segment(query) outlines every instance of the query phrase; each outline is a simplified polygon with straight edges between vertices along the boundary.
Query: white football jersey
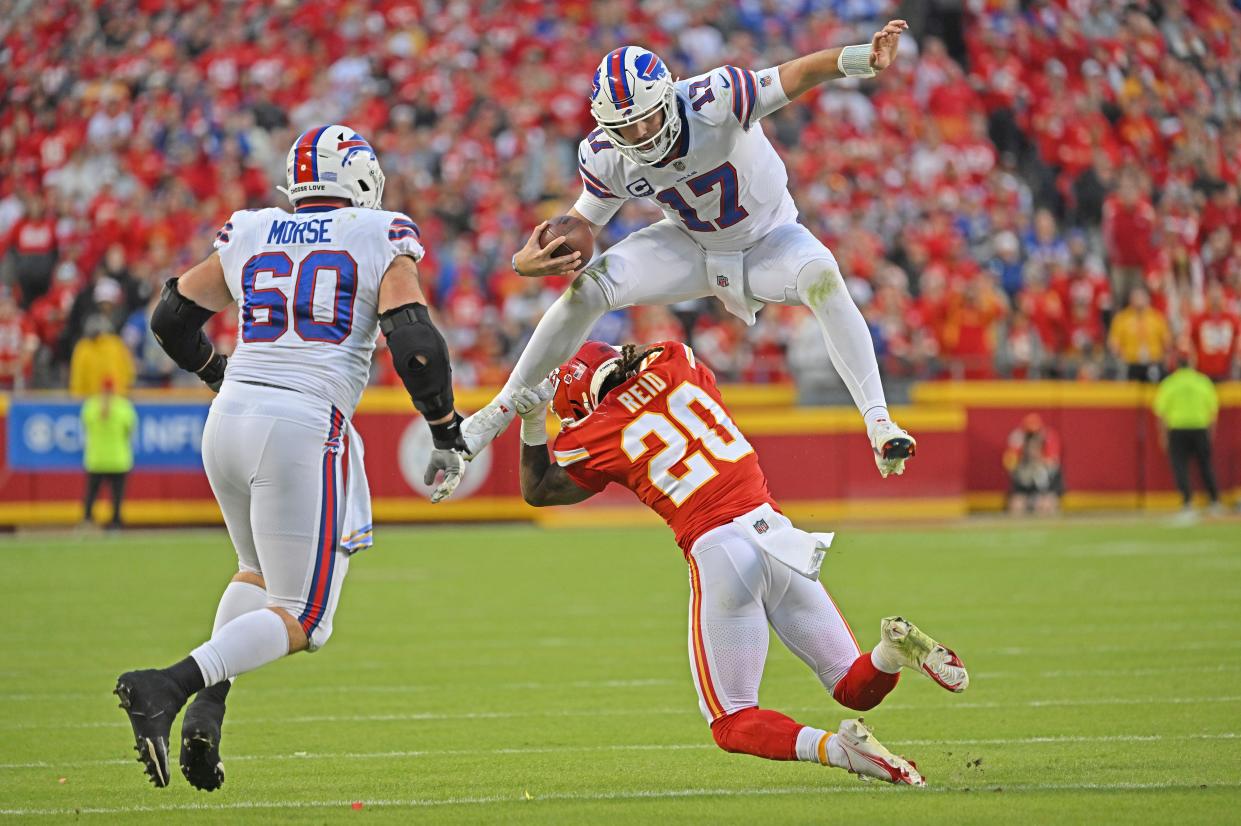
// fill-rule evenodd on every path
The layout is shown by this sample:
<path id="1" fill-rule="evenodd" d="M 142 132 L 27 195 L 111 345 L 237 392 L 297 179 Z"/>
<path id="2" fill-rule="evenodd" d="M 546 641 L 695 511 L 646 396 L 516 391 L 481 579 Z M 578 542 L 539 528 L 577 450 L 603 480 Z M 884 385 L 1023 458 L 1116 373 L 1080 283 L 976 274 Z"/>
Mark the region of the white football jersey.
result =
<path id="1" fill-rule="evenodd" d="M 726 66 L 674 84 L 683 125 L 681 135 L 670 156 L 656 165 L 641 165 L 628 160 L 616 151 L 601 129 L 590 133 L 579 145 L 579 169 L 585 188 L 574 209 L 594 224 L 607 224 L 626 199 L 654 198 L 668 218 L 684 226 L 699 245 L 708 250 L 741 251 L 750 248 L 776 227 L 796 222 L 798 212 L 788 189 L 786 168 L 758 121 L 789 102 L 775 67 L 756 72 Z"/>
<path id="2" fill-rule="evenodd" d="M 424 255 L 415 223 L 402 213 L 351 207 L 290 213 L 277 208 L 235 212 L 217 235 L 215 247 L 221 258 L 228 287 L 240 307 L 237 346 L 227 365 L 226 379 L 258 382 L 296 390 L 331 402 L 347 416 L 351 416 L 368 381 L 378 327 L 378 301 L 380 282 L 395 256 L 410 255 L 416 262 Z"/>

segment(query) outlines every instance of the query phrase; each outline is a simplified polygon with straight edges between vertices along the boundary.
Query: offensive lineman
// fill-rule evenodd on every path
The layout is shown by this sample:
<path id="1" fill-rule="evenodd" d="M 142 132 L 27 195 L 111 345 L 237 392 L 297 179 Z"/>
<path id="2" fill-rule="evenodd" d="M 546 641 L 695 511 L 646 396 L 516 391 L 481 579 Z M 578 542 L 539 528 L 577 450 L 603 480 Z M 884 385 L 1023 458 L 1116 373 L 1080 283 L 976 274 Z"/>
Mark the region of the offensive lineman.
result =
<path id="1" fill-rule="evenodd" d="M 212 791 L 225 779 L 218 746 L 230 679 L 301 650 L 315 651 L 327 641 L 351 554 L 371 545 L 370 496 L 363 463 L 363 444 L 349 421 L 367 381 L 377 332 L 384 332 L 397 370 L 416 407 L 428 421 L 435 445 L 427 483 L 442 469 L 446 476 L 432 497 L 436 502 L 457 485 L 463 464 L 447 346 L 430 319 L 415 263 L 424 256 L 416 225 L 405 215 L 381 209 L 384 176 L 370 144 L 347 126 L 331 125 L 307 130 L 288 152 L 286 193 L 295 211 L 273 208 L 235 212 L 217 235 L 212 256 L 166 284 L 150 324 L 159 342 L 181 368 L 196 373 L 216 392 L 202 437 L 204 466 L 238 556 L 239 569 L 219 601 L 211 638 L 170 668 L 126 672 L 114 688 L 131 721 L 139 760 L 156 787 L 169 783 L 168 742 L 172 721 L 190 696 L 195 697 L 182 722 L 181 772 L 196 788 Z M 201 328 L 212 315 L 234 301 L 241 304 L 238 343 L 231 360 L 215 352 Z"/>
<path id="2" fill-rule="evenodd" d="M 914 455 L 916 440 L 890 420 L 869 330 L 863 316 L 850 297 L 833 254 L 797 221 L 797 209 L 788 191 L 785 167 L 758 121 L 823 82 L 842 77 L 871 77 L 893 63 L 906 22 L 893 19 L 866 44 L 823 50 L 756 73 L 728 66 L 676 83 L 658 56 L 638 46 L 625 46 L 608 53 L 597 69 L 589 105 L 598 126 L 579 145 L 579 167 L 585 190 L 568 214 L 586 221 L 596 235 L 629 198 L 652 197 L 667 217 L 622 239 L 591 263 L 540 321 L 506 385 L 492 403 L 464 422 L 461 430 L 471 453 L 477 453 L 512 422 L 514 393 L 535 385 L 574 352 L 600 317 L 609 310 L 640 304 L 667 304 L 714 294 L 729 311 L 751 324 L 763 303 L 804 304 L 819 321 L 831 359 L 863 417 L 881 475 L 902 474 L 906 459 Z M 537 277 L 572 272 L 581 262 L 579 253 L 553 258 L 563 236 L 540 248 L 541 223 L 512 261 L 518 275 Z"/>
<path id="3" fill-rule="evenodd" d="M 728 415 L 712 374 L 684 344 L 664 341 L 643 349 L 628 344 L 621 353 L 603 342 L 589 341 L 545 383 L 515 393 L 514 403 L 521 417 L 521 487 L 527 503 L 537 506 L 571 504 L 587 499 L 612 482 L 625 486 L 669 523 L 687 560 L 691 587 L 689 645 L 691 668 L 701 709 L 720 748 L 770 759 L 816 762 L 898 784 L 925 785 L 915 765 L 878 744 L 861 720 L 843 720 L 835 734 L 799 723 L 778 712 L 758 707 L 758 689 L 767 653 L 770 624 L 787 647 L 813 670 L 838 703 L 855 710 L 871 710 L 895 687 L 902 667 L 920 671 L 949 692 L 965 691 L 969 676 L 959 657 L 899 616 L 882 620 L 880 643 L 864 655 L 828 593 L 817 583 L 818 567 L 832 536 L 799 531 L 775 507 L 753 448 Z M 553 446 L 554 465 L 547 455 L 546 408 L 549 399 L 563 426 Z"/>

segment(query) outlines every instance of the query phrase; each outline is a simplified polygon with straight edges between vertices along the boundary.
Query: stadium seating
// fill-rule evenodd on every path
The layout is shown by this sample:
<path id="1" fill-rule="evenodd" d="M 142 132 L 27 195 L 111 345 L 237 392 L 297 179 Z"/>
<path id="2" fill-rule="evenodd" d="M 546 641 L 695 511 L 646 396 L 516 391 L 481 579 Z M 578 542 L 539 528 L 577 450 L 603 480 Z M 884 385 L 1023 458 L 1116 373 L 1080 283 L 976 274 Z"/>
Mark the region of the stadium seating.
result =
<path id="1" fill-rule="evenodd" d="M 83 3 L 48 0 L 1 24 L 6 104 L 0 112 L 0 224 L 5 288 L 0 296 L 0 387 L 66 386 L 70 356 L 90 314 L 106 314 L 133 351 L 139 385 L 179 382 L 146 333 L 146 312 L 155 284 L 206 254 L 217 227 L 236 209 L 279 202 L 286 149 L 301 129 L 319 122 L 347 122 L 374 141 L 389 178 L 384 204 L 414 217 L 430 250 L 422 271 L 452 337 L 460 386 L 500 383 L 561 282 L 520 280 L 508 268 L 509 257 L 538 219 L 562 212 L 578 193 L 575 144 L 591 124 L 585 102 L 592 67 L 617 42 L 640 42 L 660 52 L 681 77 L 724 63 L 762 67 L 828 44 L 862 42 L 899 4 L 883 0 L 701 6 L 522 2 L 436 6 L 383 1 L 280 4 L 243 0 L 226 15 L 187 0 Z M 1223 313 L 1236 313 L 1241 286 L 1241 105 L 1237 10 L 1225 0 L 1188 0 L 1183 3 L 972 0 L 955 16 L 922 3 L 897 66 L 874 82 L 838 83 L 773 115 L 764 125 L 784 155 L 804 222 L 834 249 L 869 320 L 883 365 L 891 376 L 1103 378 L 1123 373 L 1108 351 L 1108 326 L 1134 286 L 1146 284 L 1171 333 L 1153 362 L 1199 343 L 1198 325 L 1211 284 L 1222 284 Z M 770 306 L 749 329 L 706 302 L 616 314 L 601 332 L 612 339 L 687 336 L 727 381 L 824 381 L 822 341 L 799 310 Z M 611 242 L 658 215 L 646 204 L 630 204 L 606 231 Z M 235 320 L 222 313 L 212 332 L 223 350 L 235 334 Z"/>

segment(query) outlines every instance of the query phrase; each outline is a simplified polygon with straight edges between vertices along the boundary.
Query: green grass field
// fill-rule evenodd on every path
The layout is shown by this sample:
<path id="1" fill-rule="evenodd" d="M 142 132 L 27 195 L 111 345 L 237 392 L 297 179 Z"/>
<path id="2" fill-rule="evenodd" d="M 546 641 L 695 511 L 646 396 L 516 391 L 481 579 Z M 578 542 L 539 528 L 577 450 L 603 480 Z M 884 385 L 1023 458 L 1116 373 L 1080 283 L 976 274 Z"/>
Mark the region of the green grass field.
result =
<path id="1" fill-rule="evenodd" d="M 0 542 L 6 570 L 0 589 L 0 814 L 46 820 L 79 813 L 90 822 L 314 822 L 337 821 L 527 822 L 1218 823 L 1241 820 L 1241 522 L 1176 529 L 1136 518 L 1130 522 L 1008 526 L 1002 522 L 899 531 L 845 530 L 824 567 L 824 578 L 865 647 L 874 642 L 880 616 L 901 611 L 957 649 L 972 669 L 970 691 L 955 697 L 912 673 L 868 719 L 884 742 L 917 761 L 932 786 L 922 790 L 863 783 L 838 770 L 724 754 L 715 747 L 697 709 L 686 656 L 686 567 L 666 530 L 546 531 L 522 527 L 379 529 L 377 546 L 354 560 L 330 645 L 241 678 L 231 695 L 224 739 L 227 784 L 213 795 L 192 791 L 175 768 L 172 788 L 154 790 L 133 758 L 128 725 L 110 693 L 116 674 L 131 667 L 170 664 L 208 634 L 218 593 L 234 568 L 224 532 L 142 533 L 117 537 L 27 537 Z M 828 729 L 850 713 L 834 704 L 803 665 L 774 641 L 762 692 L 763 704 Z"/>

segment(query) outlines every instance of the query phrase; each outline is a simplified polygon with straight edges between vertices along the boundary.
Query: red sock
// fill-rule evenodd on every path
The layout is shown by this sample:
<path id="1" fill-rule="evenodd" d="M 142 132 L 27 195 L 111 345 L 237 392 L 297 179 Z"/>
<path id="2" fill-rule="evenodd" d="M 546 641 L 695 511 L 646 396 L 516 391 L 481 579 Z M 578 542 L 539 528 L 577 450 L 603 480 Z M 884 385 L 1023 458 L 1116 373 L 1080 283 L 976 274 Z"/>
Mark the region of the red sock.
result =
<path id="1" fill-rule="evenodd" d="M 900 676 L 899 672 L 892 674 L 880 670 L 873 665 L 869 651 L 858 657 L 845 675 L 836 685 L 832 694 L 838 703 L 851 709 L 862 711 L 870 710 L 879 704 L 888 693 L 895 687 Z"/>
<path id="2" fill-rule="evenodd" d="M 754 707 L 742 710 L 718 719 L 711 726 L 712 733 L 717 744 L 725 751 L 748 754 L 772 760 L 792 761 L 797 759 L 796 747 L 798 735 L 803 725 L 776 711 Z"/>

